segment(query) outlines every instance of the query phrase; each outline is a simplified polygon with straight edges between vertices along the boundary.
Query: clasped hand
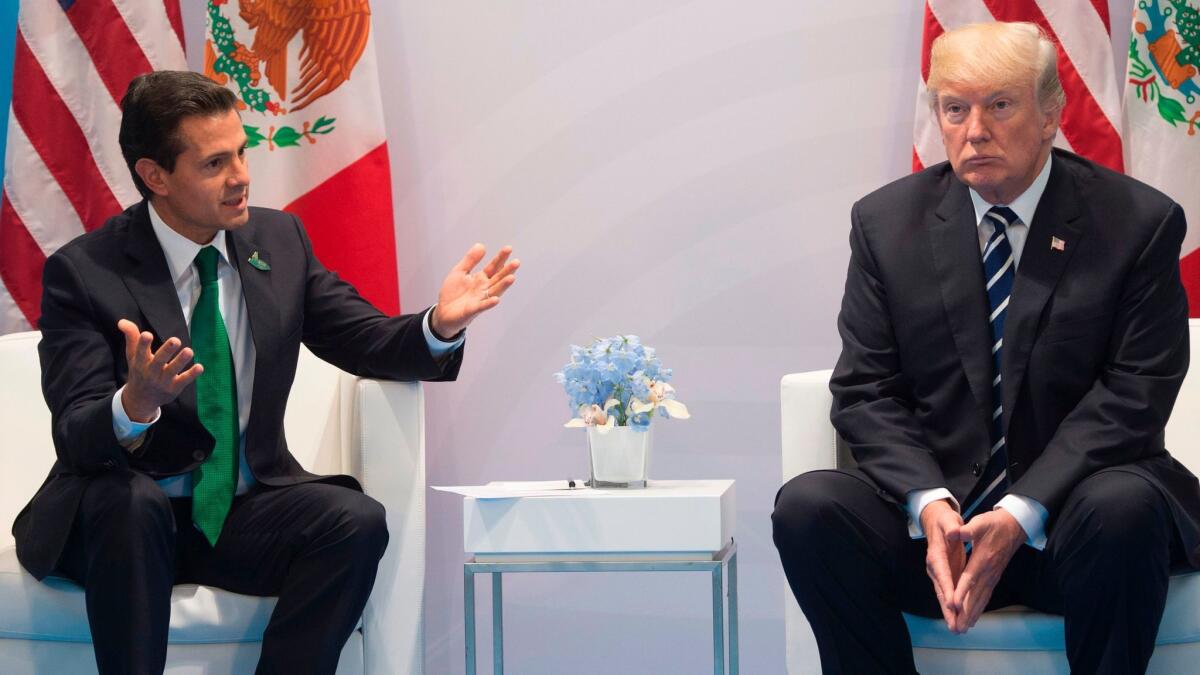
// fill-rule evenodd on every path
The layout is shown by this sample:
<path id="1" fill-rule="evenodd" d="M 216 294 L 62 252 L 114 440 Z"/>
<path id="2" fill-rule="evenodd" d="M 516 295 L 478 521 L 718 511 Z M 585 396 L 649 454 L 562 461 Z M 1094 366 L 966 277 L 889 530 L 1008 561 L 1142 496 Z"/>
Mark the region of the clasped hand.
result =
<path id="1" fill-rule="evenodd" d="M 960 516 L 948 502 L 941 500 L 926 506 L 920 516 L 927 539 L 926 571 L 931 580 L 948 628 L 955 633 L 963 634 L 977 622 L 1010 560 L 1025 539 L 1024 531 L 1012 515 L 1001 508 L 977 515 L 964 524 Z M 970 541 L 972 549 L 970 559 L 966 555 L 966 545 Z"/>

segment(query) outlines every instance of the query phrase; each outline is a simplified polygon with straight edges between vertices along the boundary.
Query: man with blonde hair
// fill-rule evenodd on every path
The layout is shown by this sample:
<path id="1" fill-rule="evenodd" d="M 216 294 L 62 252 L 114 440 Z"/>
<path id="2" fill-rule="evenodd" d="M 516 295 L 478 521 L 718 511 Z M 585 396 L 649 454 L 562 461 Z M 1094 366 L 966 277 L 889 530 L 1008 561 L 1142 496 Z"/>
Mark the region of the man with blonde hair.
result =
<path id="1" fill-rule="evenodd" d="M 1181 208 L 1156 190 L 1052 146 L 1064 104 L 1053 45 L 1032 23 L 971 25 L 942 35 L 932 46 L 928 88 L 949 161 L 901 179 L 863 198 L 852 208 L 851 257 L 839 324 L 844 347 L 831 379 L 833 424 L 857 461 L 854 469 L 804 473 L 781 488 L 773 515 L 774 537 L 790 585 L 814 630 L 825 673 L 915 672 L 911 645 L 901 611 L 944 619 L 950 630 L 965 634 L 985 610 L 1017 603 L 1065 615 L 1067 656 L 1074 673 L 1143 673 L 1152 654 L 1171 567 L 1200 564 L 1200 492 L 1195 478 L 1166 452 L 1163 431 L 1188 365 L 1187 303 L 1177 267 L 1186 224 Z"/>

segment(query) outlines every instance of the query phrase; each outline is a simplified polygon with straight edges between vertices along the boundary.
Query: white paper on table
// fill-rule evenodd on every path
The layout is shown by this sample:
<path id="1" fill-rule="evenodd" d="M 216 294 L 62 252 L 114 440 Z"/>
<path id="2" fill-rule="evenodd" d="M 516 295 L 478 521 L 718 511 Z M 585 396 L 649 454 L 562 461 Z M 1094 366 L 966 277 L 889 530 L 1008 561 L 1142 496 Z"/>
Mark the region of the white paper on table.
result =
<path id="1" fill-rule="evenodd" d="M 609 492 L 586 487 L 582 481 L 576 481 L 576 488 L 569 487 L 566 480 L 550 481 L 495 482 L 479 486 L 430 486 L 435 490 L 454 493 L 473 498 L 487 500 L 527 498 L 532 497 L 557 497 L 610 494 Z"/>

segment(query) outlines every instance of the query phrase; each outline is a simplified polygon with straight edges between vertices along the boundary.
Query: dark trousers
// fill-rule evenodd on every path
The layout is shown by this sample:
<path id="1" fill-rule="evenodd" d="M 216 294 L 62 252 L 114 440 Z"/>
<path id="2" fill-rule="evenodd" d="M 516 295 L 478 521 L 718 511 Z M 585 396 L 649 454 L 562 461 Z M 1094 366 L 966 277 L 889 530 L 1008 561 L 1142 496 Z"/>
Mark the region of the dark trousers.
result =
<path id="1" fill-rule="evenodd" d="M 815 471 L 794 478 L 779 491 L 773 515 L 773 536 L 789 583 L 816 636 L 824 673 L 915 673 L 911 642 L 901 611 L 939 619 L 942 615 L 925 566 L 926 542 L 909 538 L 906 511 L 856 475 L 835 471 Z M 1144 673 L 1151 656 L 1165 602 L 1169 571 L 1184 560 L 1168 506 L 1159 491 L 1138 475 L 1110 469 L 1091 476 L 1078 485 L 1050 526 L 1045 552 L 1023 545 L 1011 560 L 987 606 L 989 610 L 1017 603 L 1064 616 L 1067 656 L 1073 673 Z"/>
<path id="2" fill-rule="evenodd" d="M 236 498 L 214 549 L 191 522 L 191 499 L 168 499 L 153 480 L 137 472 L 120 470 L 98 475 L 84 492 L 67 545 L 56 572 L 75 580 L 85 588 L 86 606 L 100 674 L 162 674 L 165 665 L 172 585 L 188 583 L 205 584 L 248 595 L 279 597 L 264 634 L 258 673 L 335 673 L 342 648 L 357 624 L 372 587 L 388 538 L 383 506 L 360 492 L 328 484 L 308 483 L 280 488 L 257 487 Z"/>

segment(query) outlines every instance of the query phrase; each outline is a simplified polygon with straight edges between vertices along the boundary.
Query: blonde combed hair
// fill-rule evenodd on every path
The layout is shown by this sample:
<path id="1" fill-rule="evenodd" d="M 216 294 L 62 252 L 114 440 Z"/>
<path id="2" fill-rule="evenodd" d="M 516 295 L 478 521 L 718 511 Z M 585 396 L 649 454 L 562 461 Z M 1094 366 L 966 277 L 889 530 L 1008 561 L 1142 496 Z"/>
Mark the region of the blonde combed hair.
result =
<path id="1" fill-rule="evenodd" d="M 957 83 L 963 84 L 992 83 L 1000 87 L 1032 83 L 1039 103 L 1044 112 L 1061 111 L 1067 101 L 1057 71 L 1057 51 L 1053 43 L 1036 24 L 1025 22 L 996 22 L 971 24 L 946 32 L 937 38 L 931 46 L 929 74 L 927 84 L 930 105 L 936 108 L 938 92 L 945 85 Z"/>

